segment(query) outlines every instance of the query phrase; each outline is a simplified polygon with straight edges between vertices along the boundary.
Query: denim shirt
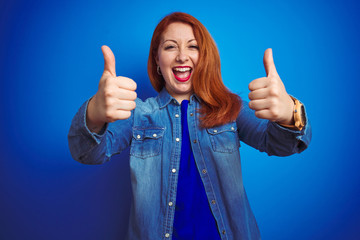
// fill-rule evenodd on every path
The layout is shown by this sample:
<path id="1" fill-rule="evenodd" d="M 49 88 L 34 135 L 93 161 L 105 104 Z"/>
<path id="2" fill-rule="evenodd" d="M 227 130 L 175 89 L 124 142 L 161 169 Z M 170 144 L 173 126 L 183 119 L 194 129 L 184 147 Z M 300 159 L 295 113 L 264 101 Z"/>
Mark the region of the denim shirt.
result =
<path id="1" fill-rule="evenodd" d="M 171 239 L 172 235 L 176 201 L 177 185 L 182 140 L 181 131 L 181 106 L 164 88 L 156 98 L 149 98 L 145 101 L 138 99 L 130 118 L 107 124 L 100 134 L 91 133 L 86 126 L 86 112 L 88 101 L 83 104 L 73 119 L 68 136 L 70 150 L 74 159 L 85 164 L 100 164 L 109 160 L 111 156 L 120 152 L 130 146 L 130 165 L 133 200 L 130 213 L 129 226 L 127 239 L 152 240 L 165 239 Z M 195 95 L 191 95 L 189 102 L 187 116 L 191 145 L 195 161 L 205 189 L 209 205 L 216 221 L 219 232 L 222 240 L 229 239 L 261 239 L 259 230 L 254 216 L 249 204 L 243 184 L 239 149 L 241 141 L 269 155 L 285 156 L 300 152 L 306 149 L 311 139 L 311 128 L 308 121 L 301 131 L 290 130 L 270 121 L 257 118 L 246 102 L 244 102 L 237 120 L 224 125 L 206 129 L 199 128 L 199 117 L 200 99 Z"/>

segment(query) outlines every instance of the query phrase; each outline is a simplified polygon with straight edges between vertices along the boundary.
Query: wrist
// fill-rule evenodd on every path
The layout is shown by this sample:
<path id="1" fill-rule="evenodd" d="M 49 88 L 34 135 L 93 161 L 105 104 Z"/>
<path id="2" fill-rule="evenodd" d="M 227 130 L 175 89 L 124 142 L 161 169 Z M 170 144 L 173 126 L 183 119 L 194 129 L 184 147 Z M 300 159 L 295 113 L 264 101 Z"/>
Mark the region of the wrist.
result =
<path id="1" fill-rule="evenodd" d="M 88 128 L 91 132 L 96 132 L 96 133 L 100 132 L 103 127 L 103 126 L 107 123 L 97 119 L 96 116 L 99 114 L 96 114 L 96 106 L 95 108 L 96 95 L 90 99 L 86 110 L 86 124 Z"/>
<path id="2" fill-rule="evenodd" d="M 304 127 L 306 122 L 304 108 L 303 104 L 298 100 L 295 98 L 291 96 L 290 96 L 292 100 L 294 105 L 293 107 L 292 118 L 292 122 L 291 124 L 283 123 L 278 122 L 281 126 L 289 128 L 294 130 L 298 130 L 300 131 Z"/>
<path id="3" fill-rule="evenodd" d="M 286 110 L 286 118 L 285 116 L 283 120 L 277 121 L 278 124 L 283 125 L 293 125 L 295 123 L 294 119 L 295 103 L 293 99 L 289 94 L 288 97 L 288 102 L 287 106 L 288 106 Z"/>

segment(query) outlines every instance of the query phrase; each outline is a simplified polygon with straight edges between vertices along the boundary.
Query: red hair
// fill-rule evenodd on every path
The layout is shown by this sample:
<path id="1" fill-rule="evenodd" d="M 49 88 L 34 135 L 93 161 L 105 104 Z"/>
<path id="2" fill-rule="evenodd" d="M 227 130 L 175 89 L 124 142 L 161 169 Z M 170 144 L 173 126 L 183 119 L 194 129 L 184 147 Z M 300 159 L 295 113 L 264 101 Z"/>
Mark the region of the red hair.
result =
<path id="1" fill-rule="evenodd" d="M 192 77 L 193 91 L 201 100 L 201 108 L 199 109 L 200 117 L 200 123 L 201 127 L 206 128 L 222 125 L 235 120 L 239 114 L 242 102 L 239 96 L 229 91 L 223 83 L 221 75 L 220 56 L 215 43 L 207 29 L 195 18 L 189 14 L 178 12 L 174 12 L 162 19 L 155 29 L 152 37 L 148 61 L 148 74 L 151 82 L 155 90 L 159 92 L 165 85 L 165 81 L 162 76 L 157 73 L 157 69 L 156 58 L 162 34 L 171 23 L 178 22 L 189 24 L 192 28 L 199 47 L 199 58 Z"/>

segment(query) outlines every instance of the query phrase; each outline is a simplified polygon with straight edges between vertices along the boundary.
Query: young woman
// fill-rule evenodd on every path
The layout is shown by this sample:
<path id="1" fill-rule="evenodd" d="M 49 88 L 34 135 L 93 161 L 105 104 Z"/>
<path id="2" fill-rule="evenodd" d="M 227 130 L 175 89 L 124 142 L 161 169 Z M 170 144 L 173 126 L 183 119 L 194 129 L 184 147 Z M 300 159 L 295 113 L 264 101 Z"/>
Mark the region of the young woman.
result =
<path id="1" fill-rule="evenodd" d="M 196 19 L 188 14 L 175 12 L 165 17 L 155 29 L 151 43 L 148 64 L 148 73 L 153 87 L 159 92 L 158 96 L 143 101 L 137 98 L 135 82 L 129 78 L 117 76 L 115 72 L 115 57 L 108 47 L 102 46 L 105 63 L 104 73 L 101 77 L 97 93 L 82 105 L 73 120 L 69 133 L 69 144 L 72 155 L 77 161 L 87 164 L 100 164 L 109 160 L 112 155 L 119 153 L 130 146 L 130 164 L 133 195 L 128 234 L 127 239 L 260 239 L 259 229 L 248 202 L 242 181 L 239 149 L 241 141 L 270 155 L 284 156 L 300 152 L 307 148 L 311 138 L 311 130 L 302 105 L 298 100 L 288 95 L 274 65 L 271 48 L 265 51 L 264 64 L 267 76 L 252 81 L 249 85 L 251 101 L 247 104 L 225 87 L 221 77 L 219 53 L 213 40 L 204 26 Z"/>

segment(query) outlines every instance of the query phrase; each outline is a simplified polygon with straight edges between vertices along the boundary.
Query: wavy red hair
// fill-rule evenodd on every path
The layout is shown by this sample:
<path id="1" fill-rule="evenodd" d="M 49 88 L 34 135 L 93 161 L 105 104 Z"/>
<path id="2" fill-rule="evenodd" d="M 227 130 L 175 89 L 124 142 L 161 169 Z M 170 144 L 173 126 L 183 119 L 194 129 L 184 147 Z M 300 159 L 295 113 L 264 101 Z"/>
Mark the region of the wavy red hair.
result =
<path id="1" fill-rule="evenodd" d="M 219 52 L 213 39 L 205 27 L 195 18 L 188 14 L 180 12 L 175 12 L 168 15 L 162 19 L 155 29 L 152 37 L 148 61 L 148 74 L 151 82 L 155 90 L 159 92 L 165 85 L 165 81 L 162 76 L 157 73 L 157 69 L 156 59 L 162 35 L 170 23 L 179 22 L 189 24 L 192 28 L 199 47 L 199 58 L 192 77 L 193 91 L 201 100 L 201 108 L 199 109 L 200 117 L 200 125 L 204 128 L 210 128 L 215 126 L 222 125 L 235 120 L 239 114 L 242 102 L 239 96 L 229 91 L 223 83 L 221 75 L 221 69 Z"/>

